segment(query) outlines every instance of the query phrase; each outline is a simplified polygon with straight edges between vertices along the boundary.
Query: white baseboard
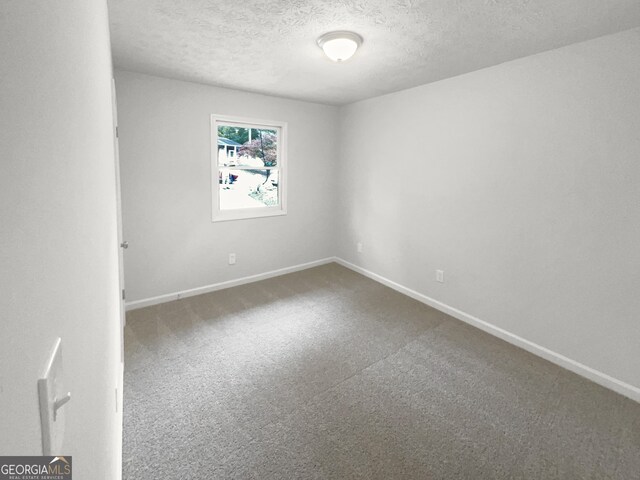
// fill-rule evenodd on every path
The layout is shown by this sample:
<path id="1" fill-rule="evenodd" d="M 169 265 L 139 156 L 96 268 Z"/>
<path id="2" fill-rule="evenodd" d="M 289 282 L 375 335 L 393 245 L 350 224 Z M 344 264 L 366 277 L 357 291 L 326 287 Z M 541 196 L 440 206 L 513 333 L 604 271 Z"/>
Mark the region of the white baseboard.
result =
<path id="1" fill-rule="evenodd" d="M 336 261 L 335 257 L 329 257 L 323 259 L 296 265 L 267 272 L 205 286 L 162 295 L 136 301 L 126 302 L 126 311 L 132 310 L 198 295 L 258 281 L 290 273 L 307 269 L 326 264 L 331 263 Z"/>
<path id="2" fill-rule="evenodd" d="M 384 277 L 337 257 L 335 262 L 434 308 L 525 350 L 588 379 L 604 387 L 614 391 L 640 403 L 640 388 L 624 382 L 525 339 L 462 311 L 408 288 Z"/>
<path id="3" fill-rule="evenodd" d="M 330 263 L 335 262 L 434 308 L 525 350 L 586 378 L 604 387 L 614 391 L 634 400 L 640 403 L 640 388 L 624 382 L 516 335 L 462 311 L 443 303 L 338 257 L 329 257 L 315 261 L 284 268 L 201 287 L 130 302 L 126 303 L 126 311 L 176 300 L 258 281 Z"/>

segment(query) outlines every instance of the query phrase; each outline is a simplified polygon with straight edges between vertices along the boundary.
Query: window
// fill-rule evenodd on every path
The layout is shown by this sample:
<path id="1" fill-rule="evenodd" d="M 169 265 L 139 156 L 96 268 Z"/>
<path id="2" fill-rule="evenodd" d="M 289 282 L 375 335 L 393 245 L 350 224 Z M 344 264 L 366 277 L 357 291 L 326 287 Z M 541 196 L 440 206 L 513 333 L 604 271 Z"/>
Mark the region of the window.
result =
<path id="1" fill-rule="evenodd" d="M 286 137 L 287 123 L 281 122 L 258 120 L 211 115 L 212 139 L 212 191 L 213 221 L 222 221 L 271 216 L 286 214 Z"/>

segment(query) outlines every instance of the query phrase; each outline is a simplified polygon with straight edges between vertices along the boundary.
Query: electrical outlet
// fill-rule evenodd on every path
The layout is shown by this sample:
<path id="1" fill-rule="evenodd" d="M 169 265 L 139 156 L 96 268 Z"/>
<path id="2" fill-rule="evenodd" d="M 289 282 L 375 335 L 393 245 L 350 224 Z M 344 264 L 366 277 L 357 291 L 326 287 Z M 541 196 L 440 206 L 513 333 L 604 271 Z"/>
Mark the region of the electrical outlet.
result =
<path id="1" fill-rule="evenodd" d="M 357 247 L 357 251 L 358 253 L 362 253 L 363 251 L 363 244 L 362 242 L 358 242 L 356 246 Z"/>
<path id="2" fill-rule="evenodd" d="M 444 271 L 442 270 L 436 270 L 436 281 L 440 283 L 444 283 Z"/>
<path id="3" fill-rule="evenodd" d="M 236 254 L 234 253 L 229 253 L 228 258 L 228 264 L 231 265 L 235 265 L 236 263 Z"/>

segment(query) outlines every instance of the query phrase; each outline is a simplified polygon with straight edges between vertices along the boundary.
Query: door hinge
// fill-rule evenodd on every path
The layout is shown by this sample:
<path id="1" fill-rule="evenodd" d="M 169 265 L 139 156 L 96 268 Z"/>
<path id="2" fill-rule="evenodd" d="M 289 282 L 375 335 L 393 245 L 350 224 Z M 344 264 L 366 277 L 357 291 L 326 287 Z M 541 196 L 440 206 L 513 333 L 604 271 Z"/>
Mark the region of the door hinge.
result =
<path id="1" fill-rule="evenodd" d="M 126 296 L 125 294 L 125 290 L 123 288 L 122 291 L 122 300 L 125 300 Z"/>
<path id="2" fill-rule="evenodd" d="M 118 126 L 115 126 L 115 134 L 116 138 L 119 138 L 119 131 Z"/>

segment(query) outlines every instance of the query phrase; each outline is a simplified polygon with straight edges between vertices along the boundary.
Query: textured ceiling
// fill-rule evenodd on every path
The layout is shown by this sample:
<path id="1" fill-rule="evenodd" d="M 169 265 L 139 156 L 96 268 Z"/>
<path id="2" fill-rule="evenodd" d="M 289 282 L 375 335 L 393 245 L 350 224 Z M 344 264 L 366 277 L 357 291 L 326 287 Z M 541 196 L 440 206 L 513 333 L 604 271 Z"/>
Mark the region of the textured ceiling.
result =
<path id="1" fill-rule="evenodd" d="M 114 60 L 117 68 L 274 95 L 333 104 L 343 104 L 446 78 L 521 57 L 640 25 L 640 0 L 251 0 L 109 0 Z M 315 43 L 317 37 L 329 30 L 354 30 L 364 37 L 364 45 L 350 61 L 339 65 L 328 61 Z"/>

